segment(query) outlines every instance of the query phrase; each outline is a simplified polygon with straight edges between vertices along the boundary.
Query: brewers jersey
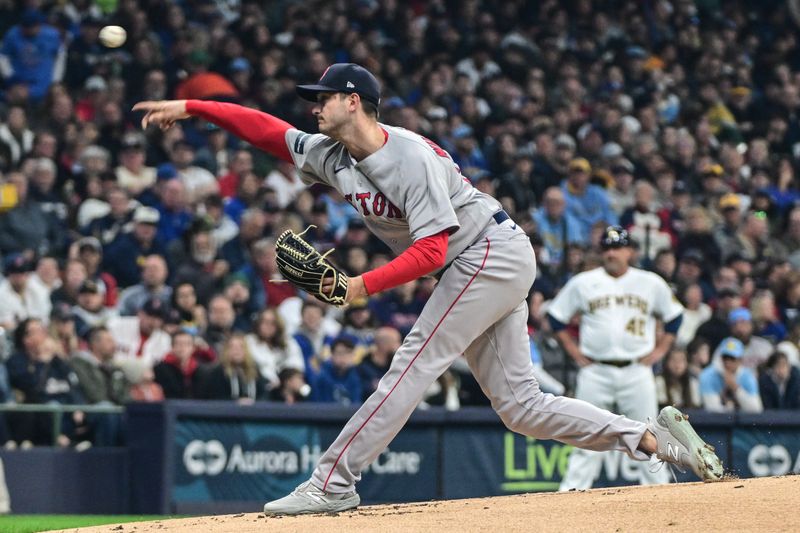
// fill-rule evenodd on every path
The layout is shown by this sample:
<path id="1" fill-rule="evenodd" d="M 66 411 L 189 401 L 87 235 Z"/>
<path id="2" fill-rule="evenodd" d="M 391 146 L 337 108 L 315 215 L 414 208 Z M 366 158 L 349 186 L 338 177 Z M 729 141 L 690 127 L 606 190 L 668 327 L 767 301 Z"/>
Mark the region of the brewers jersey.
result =
<path id="1" fill-rule="evenodd" d="M 304 182 L 308 184 L 321 183 L 336 188 L 362 216 L 368 228 L 398 255 L 415 241 L 448 230 L 450 234 L 445 264 L 449 264 L 458 254 L 475 241 L 493 215 L 501 209 L 499 202 L 475 189 L 459 170 L 447 153 L 430 140 L 402 128 L 381 125 L 387 136 L 384 146 L 357 163 L 342 144 L 322 134 L 308 134 L 296 129 L 289 129 L 286 134 L 287 145 Z"/>
<path id="2" fill-rule="evenodd" d="M 636 268 L 629 268 L 625 274 L 617 278 L 610 275 L 601 267 L 577 275 L 564 286 L 548 309 L 548 313 L 562 323 L 568 323 L 573 315 L 581 312 L 580 339 L 580 349 L 583 354 L 598 361 L 638 359 L 650 353 L 655 348 L 656 317 L 668 323 L 682 314 L 683 309 L 664 280 L 656 274 Z"/>

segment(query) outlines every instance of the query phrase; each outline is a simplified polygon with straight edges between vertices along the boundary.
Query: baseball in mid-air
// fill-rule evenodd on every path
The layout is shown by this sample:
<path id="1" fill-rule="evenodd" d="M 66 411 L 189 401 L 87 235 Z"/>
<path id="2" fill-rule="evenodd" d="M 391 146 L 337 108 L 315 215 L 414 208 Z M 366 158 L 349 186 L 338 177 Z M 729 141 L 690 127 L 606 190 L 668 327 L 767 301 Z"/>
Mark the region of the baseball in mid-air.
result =
<path id="1" fill-rule="evenodd" d="M 99 41 L 105 46 L 109 48 L 116 48 L 121 46 L 126 42 L 127 33 L 125 29 L 120 26 L 114 25 L 109 25 L 102 28 L 99 33 Z"/>

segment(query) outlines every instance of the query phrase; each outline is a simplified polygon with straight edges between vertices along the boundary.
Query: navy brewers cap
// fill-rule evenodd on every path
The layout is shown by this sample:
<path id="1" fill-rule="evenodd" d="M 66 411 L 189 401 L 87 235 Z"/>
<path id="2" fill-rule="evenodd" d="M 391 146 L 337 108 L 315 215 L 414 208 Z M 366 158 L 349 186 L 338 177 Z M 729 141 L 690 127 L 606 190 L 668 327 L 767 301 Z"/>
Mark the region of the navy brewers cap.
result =
<path id="1" fill-rule="evenodd" d="M 632 242 L 628 232 L 620 226 L 610 226 L 605 229 L 600 241 L 600 245 L 602 249 L 620 248 L 623 247 L 632 246 Z"/>
<path id="2" fill-rule="evenodd" d="M 316 102 L 317 95 L 322 92 L 345 93 L 355 93 L 376 105 L 380 105 L 380 87 L 376 78 L 365 68 L 353 63 L 337 63 L 328 67 L 316 85 L 298 85 L 296 91 L 301 98 L 309 101 Z"/>

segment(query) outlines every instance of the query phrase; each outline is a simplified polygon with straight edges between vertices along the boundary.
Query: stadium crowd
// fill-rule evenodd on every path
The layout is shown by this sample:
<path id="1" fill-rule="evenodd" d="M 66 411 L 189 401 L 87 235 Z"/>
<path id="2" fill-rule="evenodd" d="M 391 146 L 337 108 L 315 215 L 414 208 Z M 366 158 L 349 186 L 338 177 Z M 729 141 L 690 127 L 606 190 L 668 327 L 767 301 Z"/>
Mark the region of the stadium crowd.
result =
<path id="1" fill-rule="evenodd" d="M 102 404 L 182 398 L 357 404 L 372 392 L 435 285 L 435 279 L 419 279 L 341 310 L 326 306 L 278 280 L 273 238 L 284 229 L 304 230 L 317 248 L 335 247 L 337 263 L 358 274 L 392 259 L 388 248 L 370 235 L 356 211 L 334 190 L 303 187 L 292 166 L 261 153 L 201 119 L 186 120 L 165 131 L 142 130 L 131 105 L 140 100 L 187 98 L 226 100 L 260 108 L 308 132 L 317 131 L 309 105 L 295 96 L 295 83 L 316 80 L 332 62 L 359 62 L 382 81 L 381 121 L 420 132 L 448 151 L 476 188 L 497 198 L 529 234 L 537 254 L 539 273 L 529 295 L 531 355 L 545 391 L 571 394 L 576 368 L 558 345 L 544 318 L 548 302 L 572 275 L 600 264 L 596 237 L 608 223 L 625 225 L 638 244 L 637 264 L 665 277 L 686 309 L 675 347 L 657 368 L 660 403 L 720 411 L 800 408 L 800 56 L 796 2 L 696 0 L 525 2 L 355 0 L 274 2 L 206 0 L 37 1 L 0 2 L 2 99 L 0 114 L 0 250 L 2 256 L 0 402 Z M 0 425 L 0 443 L 31 444 L 117 443 L 120 437 L 115 418 L 78 412 L 64 416 L 63 435 L 52 435 L 46 417 L 27 414 L 5 415 Z M 423 405 L 479 405 L 487 402 L 465 365 L 458 363 L 430 388 Z M 125 27 L 129 38 L 122 48 L 106 48 L 98 42 L 98 29 L 110 23 Z"/>

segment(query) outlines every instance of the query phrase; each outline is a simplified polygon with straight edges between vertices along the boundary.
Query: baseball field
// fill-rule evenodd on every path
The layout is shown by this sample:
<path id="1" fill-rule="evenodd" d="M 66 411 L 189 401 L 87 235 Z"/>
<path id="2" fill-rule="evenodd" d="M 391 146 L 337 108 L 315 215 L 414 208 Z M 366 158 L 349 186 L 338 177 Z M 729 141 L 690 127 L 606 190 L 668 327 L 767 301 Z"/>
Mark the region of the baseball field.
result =
<path id="1" fill-rule="evenodd" d="M 341 514 L 267 518 L 260 513 L 188 518 L 108 525 L 62 531 L 85 533 L 127 532 L 132 533 L 176 533 L 201 531 L 215 533 L 330 531 L 399 532 L 441 531 L 568 532 L 584 531 L 615 532 L 663 531 L 673 532 L 720 531 L 796 531 L 800 504 L 800 476 L 749 479 L 731 479 L 715 484 L 689 483 L 643 487 L 608 488 L 568 493 L 542 493 L 490 498 L 369 506 Z"/>

